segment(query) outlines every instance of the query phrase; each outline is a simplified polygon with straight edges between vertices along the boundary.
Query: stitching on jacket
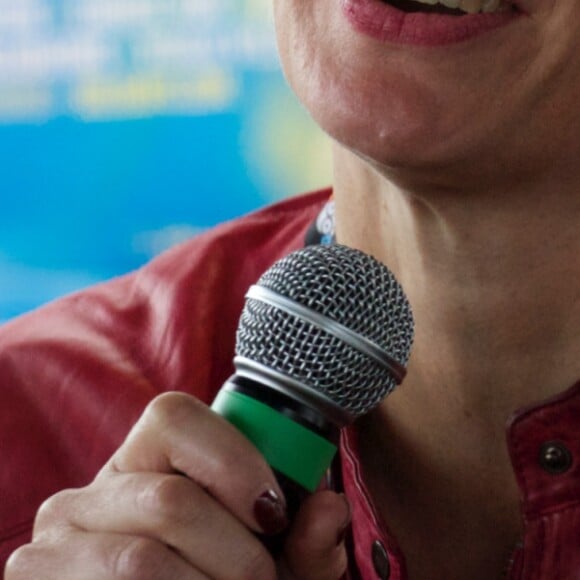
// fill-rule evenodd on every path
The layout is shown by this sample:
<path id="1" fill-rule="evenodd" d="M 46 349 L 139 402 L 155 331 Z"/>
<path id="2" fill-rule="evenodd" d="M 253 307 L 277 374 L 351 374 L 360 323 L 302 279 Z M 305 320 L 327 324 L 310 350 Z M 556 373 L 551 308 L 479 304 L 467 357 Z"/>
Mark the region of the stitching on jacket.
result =
<path id="1" fill-rule="evenodd" d="M 527 513 L 530 516 L 527 521 L 537 520 L 553 516 L 555 514 L 561 514 L 565 513 L 569 511 L 580 510 L 580 501 L 575 501 L 563 505 L 565 506 L 558 506 L 546 511 L 532 512 Z"/>
<path id="2" fill-rule="evenodd" d="M 545 401 L 541 401 L 534 404 L 522 411 L 521 415 L 517 415 L 513 420 L 510 431 L 529 416 L 533 415 L 537 412 L 542 412 L 562 405 L 566 406 L 570 401 L 580 397 L 580 380 L 567 389 L 549 398 Z"/>

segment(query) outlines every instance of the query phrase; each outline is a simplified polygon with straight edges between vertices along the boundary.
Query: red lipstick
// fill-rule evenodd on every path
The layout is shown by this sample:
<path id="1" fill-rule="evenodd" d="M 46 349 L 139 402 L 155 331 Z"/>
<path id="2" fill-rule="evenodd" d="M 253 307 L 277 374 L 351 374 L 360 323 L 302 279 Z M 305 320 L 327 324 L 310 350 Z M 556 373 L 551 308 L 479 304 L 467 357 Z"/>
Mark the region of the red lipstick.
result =
<path id="1" fill-rule="evenodd" d="M 460 16 L 441 14 L 430 12 L 406 12 L 395 7 L 382 0 L 341 0 L 343 12 L 353 27 L 360 33 L 384 42 L 400 44 L 427 46 L 439 46 L 466 41 L 506 25 L 523 14 L 518 9 L 489 13 L 467 14 Z"/>

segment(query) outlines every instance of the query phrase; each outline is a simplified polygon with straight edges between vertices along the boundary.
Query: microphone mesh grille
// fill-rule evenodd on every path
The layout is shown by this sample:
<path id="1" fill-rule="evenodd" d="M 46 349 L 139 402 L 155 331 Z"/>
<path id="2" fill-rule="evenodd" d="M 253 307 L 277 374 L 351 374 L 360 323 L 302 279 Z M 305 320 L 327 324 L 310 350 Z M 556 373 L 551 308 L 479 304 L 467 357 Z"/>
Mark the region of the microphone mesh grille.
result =
<path id="1" fill-rule="evenodd" d="M 400 286 L 390 271 L 375 259 L 357 250 L 340 245 L 322 246 L 308 247 L 293 253 L 273 265 L 258 281 L 258 285 L 265 287 L 337 322 L 373 342 L 403 366 L 407 365 L 413 338 L 413 321 L 410 306 Z M 383 399 L 397 385 L 391 373 L 373 359 L 347 344 L 332 334 L 298 317 L 255 299 L 248 299 L 241 317 L 237 335 L 237 354 L 255 361 L 297 380 L 330 399 L 344 410 L 354 415 L 366 413 Z"/>

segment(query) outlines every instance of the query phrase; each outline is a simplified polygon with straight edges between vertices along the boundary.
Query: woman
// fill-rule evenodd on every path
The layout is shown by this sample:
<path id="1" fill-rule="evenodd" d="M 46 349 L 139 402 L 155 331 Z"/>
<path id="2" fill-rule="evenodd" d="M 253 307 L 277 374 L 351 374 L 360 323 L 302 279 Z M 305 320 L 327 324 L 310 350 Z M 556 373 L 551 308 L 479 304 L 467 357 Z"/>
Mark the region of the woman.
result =
<path id="1" fill-rule="evenodd" d="M 313 494 L 290 525 L 283 557 L 274 563 L 254 533 L 273 533 L 287 526 L 282 492 L 260 455 L 233 429 L 196 400 L 209 401 L 225 376 L 233 322 L 245 287 L 275 258 L 293 248 L 323 205 L 327 193 L 297 199 L 223 229 L 152 264 L 137 275 L 78 296 L 6 328 L 1 338 L 7 391 L 55 393 L 46 376 L 53 374 L 60 398 L 92 427 L 82 446 L 71 444 L 72 428 L 59 440 L 60 472 L 86 471 L 59 479 L 54 488 L 82 481 L 124 435 L 140 409 L 161 390 L 187 390 L 155 397 L 125 440 L 85 488 L 57 493 L 36 516 L 33 541 L 17 551 L 8 562 L 6 578 L 278 578 L 321 580 L 349 577 L 422 580 L 571 579 L 580 578 L 580 450 L 577 421 L 580 400 L 580 228 L 580 149 L 576 137 L 580 130 L 580 6 L 576 0 L 446 1 L 444 6 L 411 0 L 276 0 L 275 9 L 281 57 L 289 83 L 320 126 L 334 138 L 336 239 L 376 256 L 393 270 L 409 297 L 416 320 L 416 335 L 406 383 L 344 437 L 341 453 L 345 495 L 327 490 Z M 226 265 L 238 264 L 234 282 L 224 289 Z M 90 392 L 82 408 L 72 402 Z M 78 460 L 91 444 L 99 450 Z"/>

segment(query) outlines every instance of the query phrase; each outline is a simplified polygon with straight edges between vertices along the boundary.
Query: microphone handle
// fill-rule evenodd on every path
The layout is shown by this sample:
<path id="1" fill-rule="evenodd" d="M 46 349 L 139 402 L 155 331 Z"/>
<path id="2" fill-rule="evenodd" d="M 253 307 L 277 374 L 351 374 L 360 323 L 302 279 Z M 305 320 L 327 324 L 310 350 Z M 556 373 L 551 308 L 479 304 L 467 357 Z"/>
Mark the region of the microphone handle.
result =
<path id="1" fill-rule="evenodd" d="M 223 386 L 213 403 L 211 408 L 235 426 L 262 452 L 275 474 L 286 499 L 289 521 L 293 521 L 304 499 L 314 492 L 328 471 L 338 447 L 339 429 L 314 408 L 292 398 L 282 392 L 241 375 L 233 375 Z M 280 555 L 285 538 L 285 532 L 274 536 L 259 535 L 262 541 L 274 556 Z"/>

